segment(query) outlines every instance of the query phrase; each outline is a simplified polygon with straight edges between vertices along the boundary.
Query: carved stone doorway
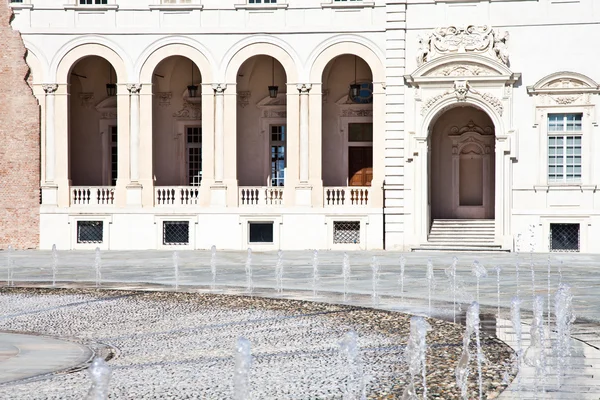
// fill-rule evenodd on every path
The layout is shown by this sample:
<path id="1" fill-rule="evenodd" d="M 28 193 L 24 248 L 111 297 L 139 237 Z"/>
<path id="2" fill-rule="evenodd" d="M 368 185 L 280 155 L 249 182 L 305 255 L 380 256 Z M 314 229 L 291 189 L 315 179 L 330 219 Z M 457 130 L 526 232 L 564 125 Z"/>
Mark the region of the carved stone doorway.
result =
<path id="1" fill-rule="evenodd" d="M 494 147 L 495 141 L 493 123 L 486 113 L 473 107 L 457 107 L 443 113 L 434 125 L 429 138 L 430 188 L 431 219 L 493 219 L 495 215 L 495 151 Z"/>

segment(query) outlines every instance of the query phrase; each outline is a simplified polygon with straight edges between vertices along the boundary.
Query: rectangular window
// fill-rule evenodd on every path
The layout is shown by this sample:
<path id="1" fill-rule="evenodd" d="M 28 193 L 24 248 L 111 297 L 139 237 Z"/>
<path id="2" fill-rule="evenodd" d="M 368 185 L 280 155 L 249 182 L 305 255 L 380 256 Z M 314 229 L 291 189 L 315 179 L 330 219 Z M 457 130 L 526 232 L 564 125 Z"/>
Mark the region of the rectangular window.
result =
<path id="1" fill-rule="evenodd" d="M 286 125 L 273 125 L 270 127 L 271 133 L 270 141 L 271 157 L 271 186 L 284 186 L 285 180 L 286 156 Z"/>
<path id="2" fill-rule="evenodd" d="M 189 245 L 189 221 L 163 221 L 163 245 Z"/>
<path id="3" fill-rule="evenodd" d="M 274 222 L 248 222 L 249 238 L 249 243 L 260 243 L 264 244 L 269 243 L 273 243 L 274 233 L 273 235 L 274 226 Z"/>
<path id="4" fill-rule="evenodd" d="M 111 134 L 110 153 L 111 177 L 110 181 L 112 186 L 116 186 L 117 174 L 118 169 L 117 136 L 118 138 L 117 130 L 117 126 L 111 126 L 110 129 Z"/>
<path id="5" fill-rule="evenodd" d="M 580 224 L 573 224 L 551 223 L 550 226 L 550 250 L 560 252 L 578 252 L 580 249 Z"/>
<path id="6" fill-rule="evenodd" d="M 103 221 L 77 221 L 77 243 L 88 244 L 98 244 L 103 243 Z"/>
<path id="7" fill-rule="evenodd" d="M 373 142 L 373 123 L 348 123 L 348 142 Z"/>
<path id="8" fill-rule="evenodd" d="M 370 186 L 372 179 L 373 155 L 373 126 L 372 122 L 365 122 L 363 123 L 348 123 L 347 127 L 348 131 L 348 148 L 347 152 L 348 158 L 348 186 Z"/>
<path id="9" fill-rule="evenodd" d="M 566 182 L 580 182 L 582 177 L 582 114 L 548 114 L 548 179 L 549 183 Z"/>
<path id="10" fill-rule="evenodd" d="M 277 0 L 248 0 L 248 3 L 251 4 L 276 4 L 277 2 Z"/>
<path id="11" fill-rule="evenodd" d="M 202 128 L 198 126 L 186 127 L 186 134 L 187 164 L 188 184 L 191 186 L 198 186 L 201 184 L 202 176 Z"/>
<path id="12" fill-rule="evenodd" d="M 79 0 L 79 4 L 82 5 L 106 5 L 108 0 Z"/>

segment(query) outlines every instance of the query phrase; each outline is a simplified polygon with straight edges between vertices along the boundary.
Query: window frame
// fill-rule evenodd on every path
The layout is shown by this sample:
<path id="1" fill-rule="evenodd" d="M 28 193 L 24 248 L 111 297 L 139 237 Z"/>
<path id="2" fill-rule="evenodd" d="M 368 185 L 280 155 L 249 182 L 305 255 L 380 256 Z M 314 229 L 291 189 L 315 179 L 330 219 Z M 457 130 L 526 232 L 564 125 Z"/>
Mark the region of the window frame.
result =
<path id="1" fill-rule="evenodd" d="M 285 183 L 287 168 L 288 155 L 287 140 L 288 136 L 287 127 L 286 123 L 271 123 L 269 126 L 269 145 L 268 149 L 269 165 L 269 187 L 284 187 Z M 283 185 L 273 185 L 273 180 L 275 179 L 273 173 L 272 146 L 284 146 L 284 157 L 283 180 Z M 273 127 L 284 127 L 284 140 L 278 140 L 274 141 L 272 137 L 273 133 L 272 131 Z"/>
<path id="2" fill-rule="evenodd" d="M 552 107 L 543 113 L 542 120 L 540 124 L 542 131 L 540 147 L 540 170 L 541 174 L 540 181 L 547 186 L 579 186 L 584 185 L 590 182 L 592 173 L 592 166 L 591 151 L 592 143 L 591 136 L 592 126 L 588 113 L 581 107 Z M 566 160 L 567 155 L 566 152 L 567 147 L 566 140 L 569 137 L 581 137 L 580 145 L 581 149 L 579 156 L 581 157 L 580 172 L 581 175 L 579 179 L 567 179 L 567 174 L 566 169 L 567 165 Z M 556 180 L 550 178 L 550 137 L 560 137 L 564 138 L 562 167 L 563 167 L 562 179 Z M 581 131 L 558 131 L 550 130 L 550 115 L 564 114 L 564 125 L 566 129 L 566 115 L 581 114 Z"/>
<path id="3" fill-rule="evenodd" d="M 202 123 L 193 123 L 191 124 L 186 124 L 184 128 L 185 162 L 185 178 L 186 186 L 191 186 L 198 187 L 201 185 L 203 174 L 203 163 L 202 150 L 203 140 Z M 200 179 L 197 184 L 191 184 L 190 179 L 190 162 L 189 158 L 190 154 L 189 152 L 191 148 L 195 148 L 199 149 L 200 161 L 200 168 L 199 173 Z M 200 129 L 200 142 L 198 143 L 195 142 L 190 144 L 188 140 L 188 129 Z"/>

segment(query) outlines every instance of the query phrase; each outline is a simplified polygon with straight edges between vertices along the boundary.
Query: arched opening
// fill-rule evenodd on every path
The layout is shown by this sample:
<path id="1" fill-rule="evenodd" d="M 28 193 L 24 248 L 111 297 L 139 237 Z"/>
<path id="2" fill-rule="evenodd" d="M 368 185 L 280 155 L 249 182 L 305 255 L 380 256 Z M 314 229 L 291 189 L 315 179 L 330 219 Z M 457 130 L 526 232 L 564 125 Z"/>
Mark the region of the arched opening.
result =
<path id="1" fill-rule="evenodd" d="M 170 56 L 159 62 L 153 72 L 152 81 L 153 98 L 152 111 L 152 122 L 153 176 L 156 186 L 200 186 L 202 179 L 202 104 L 201 89 L 202 78 L 198 66 L 189 58 L 181 56 Z"/>
<path id="2" fill-rule="evenodd" d="M 364 187 L 371 186 L 373 175 L 373 81 L 372 72 L 368 64 L 360 57 L 349 54 L 334 57 L 326 66 L 322 76 L 324 101 L 322 110 L 322 177 L 324 186 L 347 186 Z"/>
<path id="3" fill-rule="evenodd" d="M 258 55 L 250 58 L 243 63 L 238 70 L 237 79 L 238 100 L 237 105 L 237 177 L 240 186 L 263 186 L 284 187 L 286 178 L 287 158 L 287 114 L 286 110 L 287 82 L 287 75 L 281 63 L 273 57 L 262 55 Z"/>
<path id="4" fill-rule="evenodd" d="M 117 91 L 117 80 L 115 70 L 107 60 L 98 56 L 89 56 L 81 59 L 74 64 L 68 76 L 69 93 L 69 177 L 73 186 L 115 186 L 118 178 L 118 164 Z"/>
<path id="5" fill-rule="evenodd" d="M 471 106 L 453 108 L 443 113 L 434 123 L 428 140 L 430 177 L 429 182 L 429 198 L 432 220 L 441 219 L 495 219 L 495 134 L 493 122 L 485 112 Z"/>

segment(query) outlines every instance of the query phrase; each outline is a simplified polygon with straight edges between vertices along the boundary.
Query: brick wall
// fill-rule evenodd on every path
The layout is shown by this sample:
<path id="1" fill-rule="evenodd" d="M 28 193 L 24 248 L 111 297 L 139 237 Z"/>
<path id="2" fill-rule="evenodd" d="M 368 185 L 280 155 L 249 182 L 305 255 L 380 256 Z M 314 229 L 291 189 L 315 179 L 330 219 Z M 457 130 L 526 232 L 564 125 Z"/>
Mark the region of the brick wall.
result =
<path id="1" fill-rule="evenodd" d="M 16 249 L 35 248 L 39 247 L 39 198 L 40 176 L 40 113 L 38 104 L 27 81 L 29 70 L 24 58 L 26 53 L 20 34 L 11 28 L 12 11 L 5 1 L 0 0 L 0 65 L 0 248 L 5 248 L 11 245 Z"/>

